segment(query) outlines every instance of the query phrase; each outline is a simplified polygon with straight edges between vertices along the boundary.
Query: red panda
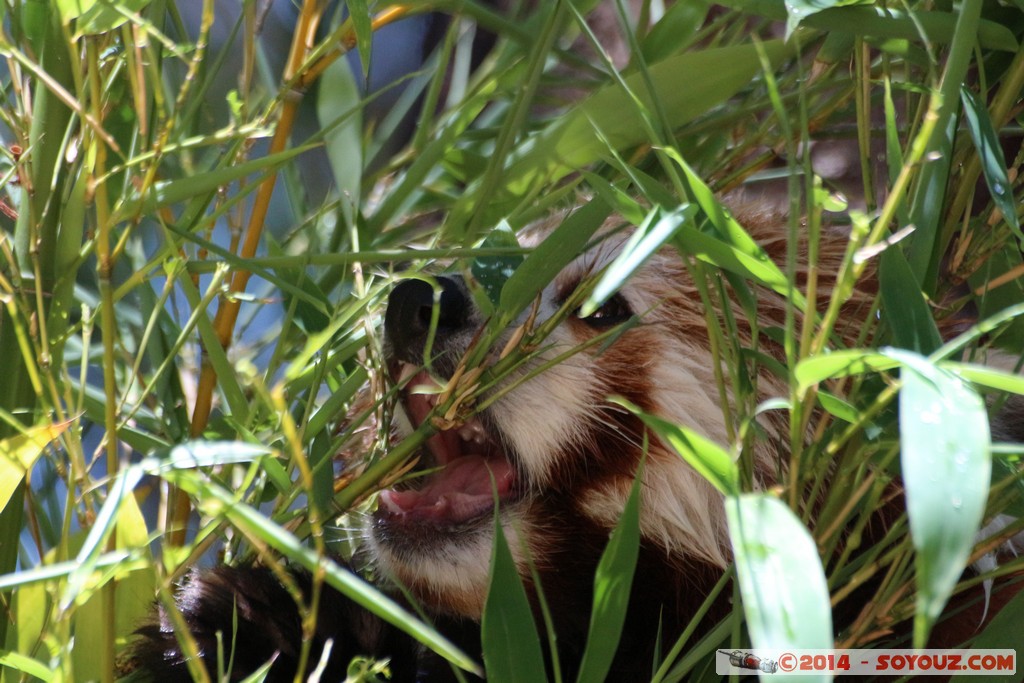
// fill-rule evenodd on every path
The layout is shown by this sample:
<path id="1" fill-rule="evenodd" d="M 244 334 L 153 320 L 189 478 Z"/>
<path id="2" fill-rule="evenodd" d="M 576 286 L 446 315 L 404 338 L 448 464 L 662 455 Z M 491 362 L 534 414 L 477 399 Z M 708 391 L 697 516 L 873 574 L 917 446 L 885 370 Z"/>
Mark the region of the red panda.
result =
<path id="1" fill-rule="evenodd" d="M 486 322 L 464 280 L 456 276 L 403 280 L 390 293 L 385 319 L 385 365 L 399 392 L 399 431 L 407 432 L 432 417 L 440 427 L 420 454 L 423 475 L 380 492 L 376 511 L 367 521 L 365 551 L 378 575 L 406 590 L 434 619 L 441 630 L 478 656 L 477 626 L 487 593 L 496 513 L 525 584 L 536 590 L 535 579 L 551 608 L 563 672 L 571 678 L 586 641 L 595 566 L 621 514 L 643 459 L 640 510 L 641 549 L 625 625 L 608 680 L 649 681 L 656 652 L 664 653 L 698 610 L 731 561 L 721 494 L 610 396 L 621 396 L 649 413 L 686 426 L 722 445 L 732 437 L 721 403 L 733 400 L 729 389 L 722 395 L 708 338 L 704 301 L 682 257 L 671 247 L 657 252 L 594 312 L 583 312 L 579 293 L 613 259 L 628 236 L 613 218 L 600 233 L 602 238 L 543 288 L 535 304 L 495 339 L 487 359 L 492 363 L 516 345 L 525 328 L 550 327 L 550 332 L 521 364 L 479 397 L 486 406 L 467 418 L 437 419 L 437 387 L 467 369 L 461 364 Z M 216 633 L 238 633 L 234 671 L 239 678 L 276 655 L 269 680 L 292 680 L 302 630 L 292 600 L 267 570 L 223 568 L 194 575 L 179 595 L 178 605 L 199 643 L 206 666 L 216 671 Z M 391 658 L 394 681 L 449 681 L 448 666 L 418 652 L 411 640 L 330 590 L 321 602 L 312 662 L 327 641 L 333 643 L 325 680 L 341 678 L 353 654 Z M 789 426 L 779 414 L 764 413 L 752 449 L 752 487 L 768 489 L 783 477 Z M 135 660 L 159 680 L 187 679 L 184 660 L 167 618 L 145 627 Z M 778 263 L 786 250 L 786 222 L 750 211 L 743 219 L 750 234 Z M 847 244 L 839 233 L 823 242 L 817 266 L 819 296 L 826 303 Z M 871 310 L 871 282 L 847 300 L 838 334 L 852 342 Z M 758 326 L 763 330 L 785 323 L 786 299 L 770 290 L 758 290 Z M 761 365 L 755 379 L 759 399 L 786 394 L 785 380 Z M 750 345 L 752 333 L 739 304 L 735 302 L 734 322 L 742 345 Z M 759 343 L 766 356 L 782 359 L 781 346 L 764 335 Z M 705 617 L 710 624 L 730 607 L 720 599 Z M 531 232 L 536 242 L 552 228 L 540 225 Z"/>

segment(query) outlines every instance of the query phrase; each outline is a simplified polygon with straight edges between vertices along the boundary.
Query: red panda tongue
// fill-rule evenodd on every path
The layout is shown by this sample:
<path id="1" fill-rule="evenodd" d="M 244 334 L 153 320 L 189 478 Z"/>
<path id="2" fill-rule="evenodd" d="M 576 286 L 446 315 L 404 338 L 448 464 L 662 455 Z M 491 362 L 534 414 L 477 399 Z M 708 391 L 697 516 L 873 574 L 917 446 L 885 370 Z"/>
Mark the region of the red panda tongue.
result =
<path id="1" fill-rule="evenodd" d="M 431 476 L 419 490 L 389 490 L 381 492 L 379 500 L 384 509 L 391 514 L 410 515 L 423 519 L 458 522 L 472 518 L 493 507 L 494 494 L 503 499 L 510 493 L 514 476 L 510 464 L 503 458 L 487 458 L 477 455 L 465 455 L 452 460 L 441 470 Z"/>
<path id="2" fill-rule="evenodd" d="M 465 443 L 455 428 L 437 433 L 428 439 L 427 445 L 440 469 L 425 479 L 417 490 L 382 490 L 379 500 L 381 507 L 389 513 L 439 521 L 462 521 L 473 517 L 493 507 L 494 493 L 503 498 L 511 491 L 514 475 L 511 464 L 500 454 L 483 455 L 465 451 L 473 444 Z M 438 386 L 424 371 L 411 379 L 405 403 L 410 418 L 416 426 L 426 420 L 435 403 L 435 396 L 417 390 L 417 386 L 432 388 Z"/>

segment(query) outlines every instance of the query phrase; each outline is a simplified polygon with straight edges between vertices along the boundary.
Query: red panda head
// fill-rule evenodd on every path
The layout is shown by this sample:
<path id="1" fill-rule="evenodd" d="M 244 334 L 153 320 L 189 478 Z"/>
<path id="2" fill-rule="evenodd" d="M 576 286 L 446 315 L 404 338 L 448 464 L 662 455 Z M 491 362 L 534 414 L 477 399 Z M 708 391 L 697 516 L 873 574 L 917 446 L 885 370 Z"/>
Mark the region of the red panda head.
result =
<path id="1" fill-rule="evenodd" d="M 648 412 L 686 426 L 722 445 L 730 442 L 721 396 L 709 347 L 704 306 L 680 256 L 668 248 L 655 255 L 592 315 L 573 308 L 574 295 L 613 259 L 628 236 L 613 233 L 569 265 L 540 294 L 538 304 L 507 329 L 494 346 L 493 360 L 532 315 L 533 328 L 563 314 L 529 359 L 483 397 L 486 408 L 430 438 L 422 460 L 430 472 L 404 486 L 382 492 L 369 529 L 370 548 L 380 568 L 437 610 L 478 619 L 486 593 L 494 523 L 494 500 L 498 500 L 500 520 L 524 579 L 529 582 L 528 558 L 541 572 L 554 571 L 589 555 L 575 546 L 600 546 L 619 518 L 646 450 L 641 506 L 642 542 L 678 568 L 694 563 L 723 569 L 730 560 L 721 495 L 673 451 L 644 430 L 641 422 L 609 397 L 622 396 Z M 391 293 L 385 324 L 385 351 L 391 376 L 400 384 L 401 412 L 409 429 L 425 420 L 436 402 L 436 388 L 459 371 L 459 362 L 486 323 L 459 277 L 438 277 L 435 282 L 404 280 Z M 772 447 L 759 448 L 755 469 L 763 484 L 777 470 Z M 782 437 L 782 425 L 767 423 L 768 441 Z M 598 343 L 588 343 L 616 326 L 622 327 Z M 778 380 L 767 378 L 773 393 L 784 391 Z"/>

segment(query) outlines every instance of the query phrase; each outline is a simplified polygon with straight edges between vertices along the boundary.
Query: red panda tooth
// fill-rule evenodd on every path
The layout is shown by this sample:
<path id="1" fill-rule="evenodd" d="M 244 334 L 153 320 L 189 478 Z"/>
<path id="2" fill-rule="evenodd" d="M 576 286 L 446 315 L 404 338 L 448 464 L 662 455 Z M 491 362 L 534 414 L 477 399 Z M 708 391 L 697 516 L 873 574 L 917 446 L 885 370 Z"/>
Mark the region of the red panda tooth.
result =
<path id="1" fill-rule="evenodd" d="M 404 383 L 409 379 L 419 372 L 419 368 L 417 366 L 404 362 L 400 364 L 400 371 L 396 383 L 400 385 Z"/>
<path id="2" fill-rule="evenodd" d="M 486 441 L 487 436 L 480 422 L 476 420 L 471 420 L 465 424 L 459 429 L 458 434 L 462 440 L 478 445 L 482 444 Z"/>

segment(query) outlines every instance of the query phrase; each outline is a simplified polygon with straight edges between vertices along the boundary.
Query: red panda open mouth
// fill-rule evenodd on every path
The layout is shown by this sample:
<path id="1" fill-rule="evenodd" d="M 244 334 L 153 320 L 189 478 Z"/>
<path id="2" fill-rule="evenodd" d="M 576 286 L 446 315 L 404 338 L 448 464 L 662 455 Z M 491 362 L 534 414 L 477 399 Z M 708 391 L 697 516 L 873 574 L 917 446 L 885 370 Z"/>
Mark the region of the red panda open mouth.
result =
<path id="1" fill-rule="evenodd" d="M 516 472 L 498 442 L 489 432 L 479 418 L 474 417 L 459 427 L 439 432 L 428 439 L 423 459 L 439 469 L 409 482 L 411 487 L 385 490 L 380 493 L 378 513 L 390 517 L 392 521 L 402 521 L 447 525 L 470 521 L 489 513 L 494 507 L 495 494 L 503 501 L 515 498 Z M 423 370 L 411 377 L 402 393 L 402 401 L 409 418 L 416 426 L 426 420 L 437 401 L 437 393 L 423 393 L 423 388 L 436 389 L 437 383 Z M 403 364 L 398 370 L 408 374 L 410 367 Z"/>

